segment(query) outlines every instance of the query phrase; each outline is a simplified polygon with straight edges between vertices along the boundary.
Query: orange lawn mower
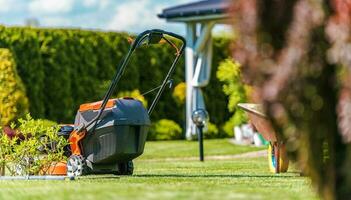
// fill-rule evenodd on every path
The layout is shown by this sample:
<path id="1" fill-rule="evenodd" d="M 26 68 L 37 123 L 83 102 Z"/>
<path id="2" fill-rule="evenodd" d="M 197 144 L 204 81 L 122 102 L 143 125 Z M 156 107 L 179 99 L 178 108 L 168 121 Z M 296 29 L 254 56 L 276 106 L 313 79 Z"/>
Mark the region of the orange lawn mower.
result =
<path id="1" fill-rule="evenodd" d="M 71 177 L 89 174 L 102 174 L 133 175 L 133 160 L 143 153 L 146 139 L 150 123 L 150 116 L 159 100 L 166 87 L 170 82 L 177 63 L 185 48 L 185 39 L 179 35 L 161 30 L 153 29 L 155 30 L 148 30 L 138 35 L 131 45 L 129 51 L 122 61 L 102 101 L 91 103 L 82 104 L 79 109 L 76 115 L 74 125 L 62 125 L 58 134 L 68 139 L 70 144 L 66 151 L 68 158 L 67 162 L 61 162 L 50 167 L 49 174 L 54 175 L 66 175 Z M 130 97 L 110 99 L 115 90 L 117 85 L 120 80 L 131 57 L 137 48 L 146 45 L 156 44 L 159 43 L 166 43 L 176 49 L 176 56 L 161 85 L 151 90 L 158 90 L 150 106 L 147 110 L 140 101 Z M 171 40 L 180 40 L 181 44 L 180 48 Z"/>

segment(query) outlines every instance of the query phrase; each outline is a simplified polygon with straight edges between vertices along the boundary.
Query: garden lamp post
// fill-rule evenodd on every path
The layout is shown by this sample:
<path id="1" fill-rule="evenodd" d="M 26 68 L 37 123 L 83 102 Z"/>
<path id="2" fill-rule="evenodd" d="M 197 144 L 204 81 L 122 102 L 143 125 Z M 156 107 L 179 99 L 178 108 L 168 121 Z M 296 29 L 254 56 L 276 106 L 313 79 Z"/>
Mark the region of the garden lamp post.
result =
<path id="1" fill-rule="evenodd" d="M 205 125 L 208 121 L 209 117 L 207 111 L 203 109 L 196 109 L 198 110 L 194 110 L 192 114 L 192 119 L 193 123 L 197 126 L 198 132 L 199 151 L 199 153 L 200 161 L 204 161 L 204 157 L 203 142 L 203 129 Z"/>

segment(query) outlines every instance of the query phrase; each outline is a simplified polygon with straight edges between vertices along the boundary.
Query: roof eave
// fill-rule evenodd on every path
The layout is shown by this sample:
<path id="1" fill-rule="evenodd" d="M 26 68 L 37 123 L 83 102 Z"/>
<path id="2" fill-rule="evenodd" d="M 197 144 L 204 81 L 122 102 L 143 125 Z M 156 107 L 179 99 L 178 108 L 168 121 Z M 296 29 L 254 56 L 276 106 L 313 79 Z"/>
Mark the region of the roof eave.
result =
<path id="1" fill-rule="evenodd" d="M 224 13 L 220 14 L 204 15 L 192 16 L 176 17 L 168 18 L 164 18 L 169 22 L 189 22 L 210 21 L 216 21 L 226 23 L 228 23 L 228 19 L 230 19 L 230 15 L 227 13 Z"/>

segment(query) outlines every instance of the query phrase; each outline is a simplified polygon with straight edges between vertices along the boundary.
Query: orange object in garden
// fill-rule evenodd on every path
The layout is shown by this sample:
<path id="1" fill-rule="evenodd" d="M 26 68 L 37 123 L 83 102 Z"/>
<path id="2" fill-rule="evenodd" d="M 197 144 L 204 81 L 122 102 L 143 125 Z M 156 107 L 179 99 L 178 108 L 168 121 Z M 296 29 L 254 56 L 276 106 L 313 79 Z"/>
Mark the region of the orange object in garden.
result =
<path id="1" fill-rule="evenodd" d="M 53 164 L 47 169 L 46 174 L 50 175 L 65 176 L 67 173 L 67 166 L 66 168 L 67 163 L 64 161 L 56 163 Z"/>
<path id="2" fill-rule="evenodd" d="M 80 142 L 84 137 L 86 133 L 86 131 L 84 130 L 80 132 L 74 130 L 70 135 L 69 140 L 71 149 L 71 153 L 74 155 L 81 155 L 82 153 L 81 151 Z"/>
<path id="3" fill-rule="evenodd" d="M 101 105 L 102 105 L 103 101 L 97 101 L 99 102 L 87 103 L 80 105 L 79 111 L 96 110 L 100 109 Z M 115 100 L 117 99 L 109 99 L 107 103 L 105 108 L 112 108 L 115 104 Z"/>

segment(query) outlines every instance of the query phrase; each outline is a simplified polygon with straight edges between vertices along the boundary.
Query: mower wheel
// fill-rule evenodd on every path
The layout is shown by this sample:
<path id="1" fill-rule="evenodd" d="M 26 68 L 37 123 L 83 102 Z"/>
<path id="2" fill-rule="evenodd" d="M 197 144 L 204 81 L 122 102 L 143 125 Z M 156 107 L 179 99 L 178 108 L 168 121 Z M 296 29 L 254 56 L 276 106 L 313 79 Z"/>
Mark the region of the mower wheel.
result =
<path id="1" fill-rule="evenodd" d="M 127 161 L 129 162 L 122 163 L 118 163 L 118 173 L 117 171 L 116 175 L 132 175 L 134 170 L 134 168 L 133 161 Z"/>
<path id="2" fill-rule="evenodd" d="M 82 155 L 71 155 L 68 160 L 67 163 L 67 176 L 73 177 L 76 176 L 80 176 L 84 174 L 86 166 L 86 162 Z"/>

